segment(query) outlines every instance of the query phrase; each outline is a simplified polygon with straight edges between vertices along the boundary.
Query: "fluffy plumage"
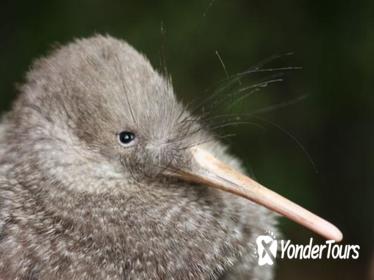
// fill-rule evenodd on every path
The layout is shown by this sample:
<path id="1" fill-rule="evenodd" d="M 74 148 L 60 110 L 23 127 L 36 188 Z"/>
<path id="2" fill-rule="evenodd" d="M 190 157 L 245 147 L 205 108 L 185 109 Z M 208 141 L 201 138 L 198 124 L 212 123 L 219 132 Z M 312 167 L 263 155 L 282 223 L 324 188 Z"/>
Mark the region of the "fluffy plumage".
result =
<path id="1" fill-rule="evenodd" d="M 87 39 L 79 40 L 58 49 L 46 58 L 36 61 L 29 73 L 11 112 L 5 115 L 0 126 L 0 280 L 22 279 L 205 279 L 272 279 L 271 267 L 258 267 L 254 253 L 255 237 L 269 230 L 274 231 L 275 222 L 274 215 L 264 208 L 236 196 L 200 185 L 180 181 L 163 175 L 165 169 L 189 163 L 184 153 L 185 148 L 208 139 L 204 146 L 218 158 L 240 169 L 240 163 L 196 121 L 191 121 L 189 112 L 177 101 L 170 82 L 153 69 L 147 59 L 123 41 L 108 37 L 97 36 Z M 137 135 L 135 145 L 128 147 L 120 146 L 117 134 L 125 130 L 133 131 Z"/>

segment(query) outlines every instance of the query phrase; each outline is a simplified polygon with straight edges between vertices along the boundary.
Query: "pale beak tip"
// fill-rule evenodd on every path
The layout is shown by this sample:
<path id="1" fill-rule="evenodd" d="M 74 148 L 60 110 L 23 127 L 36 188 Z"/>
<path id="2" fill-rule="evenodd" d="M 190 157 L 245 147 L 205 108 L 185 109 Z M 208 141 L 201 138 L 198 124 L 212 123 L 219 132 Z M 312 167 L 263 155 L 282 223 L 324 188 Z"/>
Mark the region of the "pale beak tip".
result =
<path id="1" fill-rule="evenodd" d="M 337 242 L 341 242 L 343 239 L 343 235 L 341 231 L 337 228 L 336 227 L 332 230 L 331 235 L 334 238 L 331 238 Z"/>
<path id="2" fill-rule="evenodd" d="M 342 233 L 337 227 L 330 223 L 326 221 L 325 222 L 323 225 L 321 225 L 320 231 L 316 231 L 318 232 L 322 235 L 326 237 L 325 238 L 329 240 L 333 240 L 337 242 L 341 242 L 343 239 L 343 235 Z"/>

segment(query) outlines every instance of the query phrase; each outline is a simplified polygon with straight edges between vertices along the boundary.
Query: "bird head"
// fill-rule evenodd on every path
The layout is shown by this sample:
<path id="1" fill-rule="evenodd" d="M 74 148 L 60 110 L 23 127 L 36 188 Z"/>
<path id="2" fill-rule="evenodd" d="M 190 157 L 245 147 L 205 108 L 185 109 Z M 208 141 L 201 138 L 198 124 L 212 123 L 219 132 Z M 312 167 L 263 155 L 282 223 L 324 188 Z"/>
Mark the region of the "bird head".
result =
<path id="1" fill-rule="evenodd" d="M 109 37 L 97 36 L 90 39 L 79 40 L 54 52 L 49 57 L 38 60 L 28 74 L 26 83 L 21 89 L 24 93 L 16 103 L 12 116 L 14 129 L 10 137 L 19 139 L 16 149 L 21 152 L 21 158 L 34 164 L 26 168 L 43 170 L 43 174 L 53 178 L 55 182 L 63 182 L 60 187 L 76 192 L 99 193 L 123 191 L 121 186 L 145 185 L 157 181 L 185 181 L 229 192 L 253 201 L 287 217 L 330 239 L 341 240 L 342 236 L 339 230 L 328 222 L 261 185 L 237 170 L 214 153 L 214 147 L 218 142 L 183 105 L 177 101 L 169 78 L 163 77 L 153 69 L 147 59 L 126 43 Z M 108 182 L 123 182 L 113 184 Z"/>

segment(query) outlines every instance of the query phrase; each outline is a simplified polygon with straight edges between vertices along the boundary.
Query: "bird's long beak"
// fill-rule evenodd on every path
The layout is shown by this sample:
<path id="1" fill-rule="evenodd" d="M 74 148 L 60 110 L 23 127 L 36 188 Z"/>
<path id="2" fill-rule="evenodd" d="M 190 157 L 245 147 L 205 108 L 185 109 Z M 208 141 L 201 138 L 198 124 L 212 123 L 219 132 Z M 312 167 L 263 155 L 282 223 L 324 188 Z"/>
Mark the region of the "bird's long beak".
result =
<path id="1" fill-rule="evenodd" d="M 184 170 L 178 175 L 182 178 L 193 182 L 202 183 L 214 188 L 218 189 L 238 195 L 264 206 L 302 225 L 328 239 L 337 241 L 341 241 L 343 236 L 340 230 L 330 223 L 278 194 L 264 187 L 255 181 L 235 170 L 231 167 L 216 158 L 208 152 L 198 147 L 191 148 L 192 158 L 192 165 L 191 170 Z"/>

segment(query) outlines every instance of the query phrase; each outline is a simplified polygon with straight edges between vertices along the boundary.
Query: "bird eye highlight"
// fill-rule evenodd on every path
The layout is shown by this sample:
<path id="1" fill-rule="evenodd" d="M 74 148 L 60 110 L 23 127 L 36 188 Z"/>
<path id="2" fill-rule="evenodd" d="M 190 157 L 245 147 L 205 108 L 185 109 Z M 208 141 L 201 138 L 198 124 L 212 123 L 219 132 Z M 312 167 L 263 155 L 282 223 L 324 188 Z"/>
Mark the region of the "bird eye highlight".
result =
<path id="1" fill-rule="evenodd" d="M 134 133 L 128 131 L 124 131 L 118 134 L 118 140 L 122 146 L 128 146 L 133 143 L 136 137 Z"/>

